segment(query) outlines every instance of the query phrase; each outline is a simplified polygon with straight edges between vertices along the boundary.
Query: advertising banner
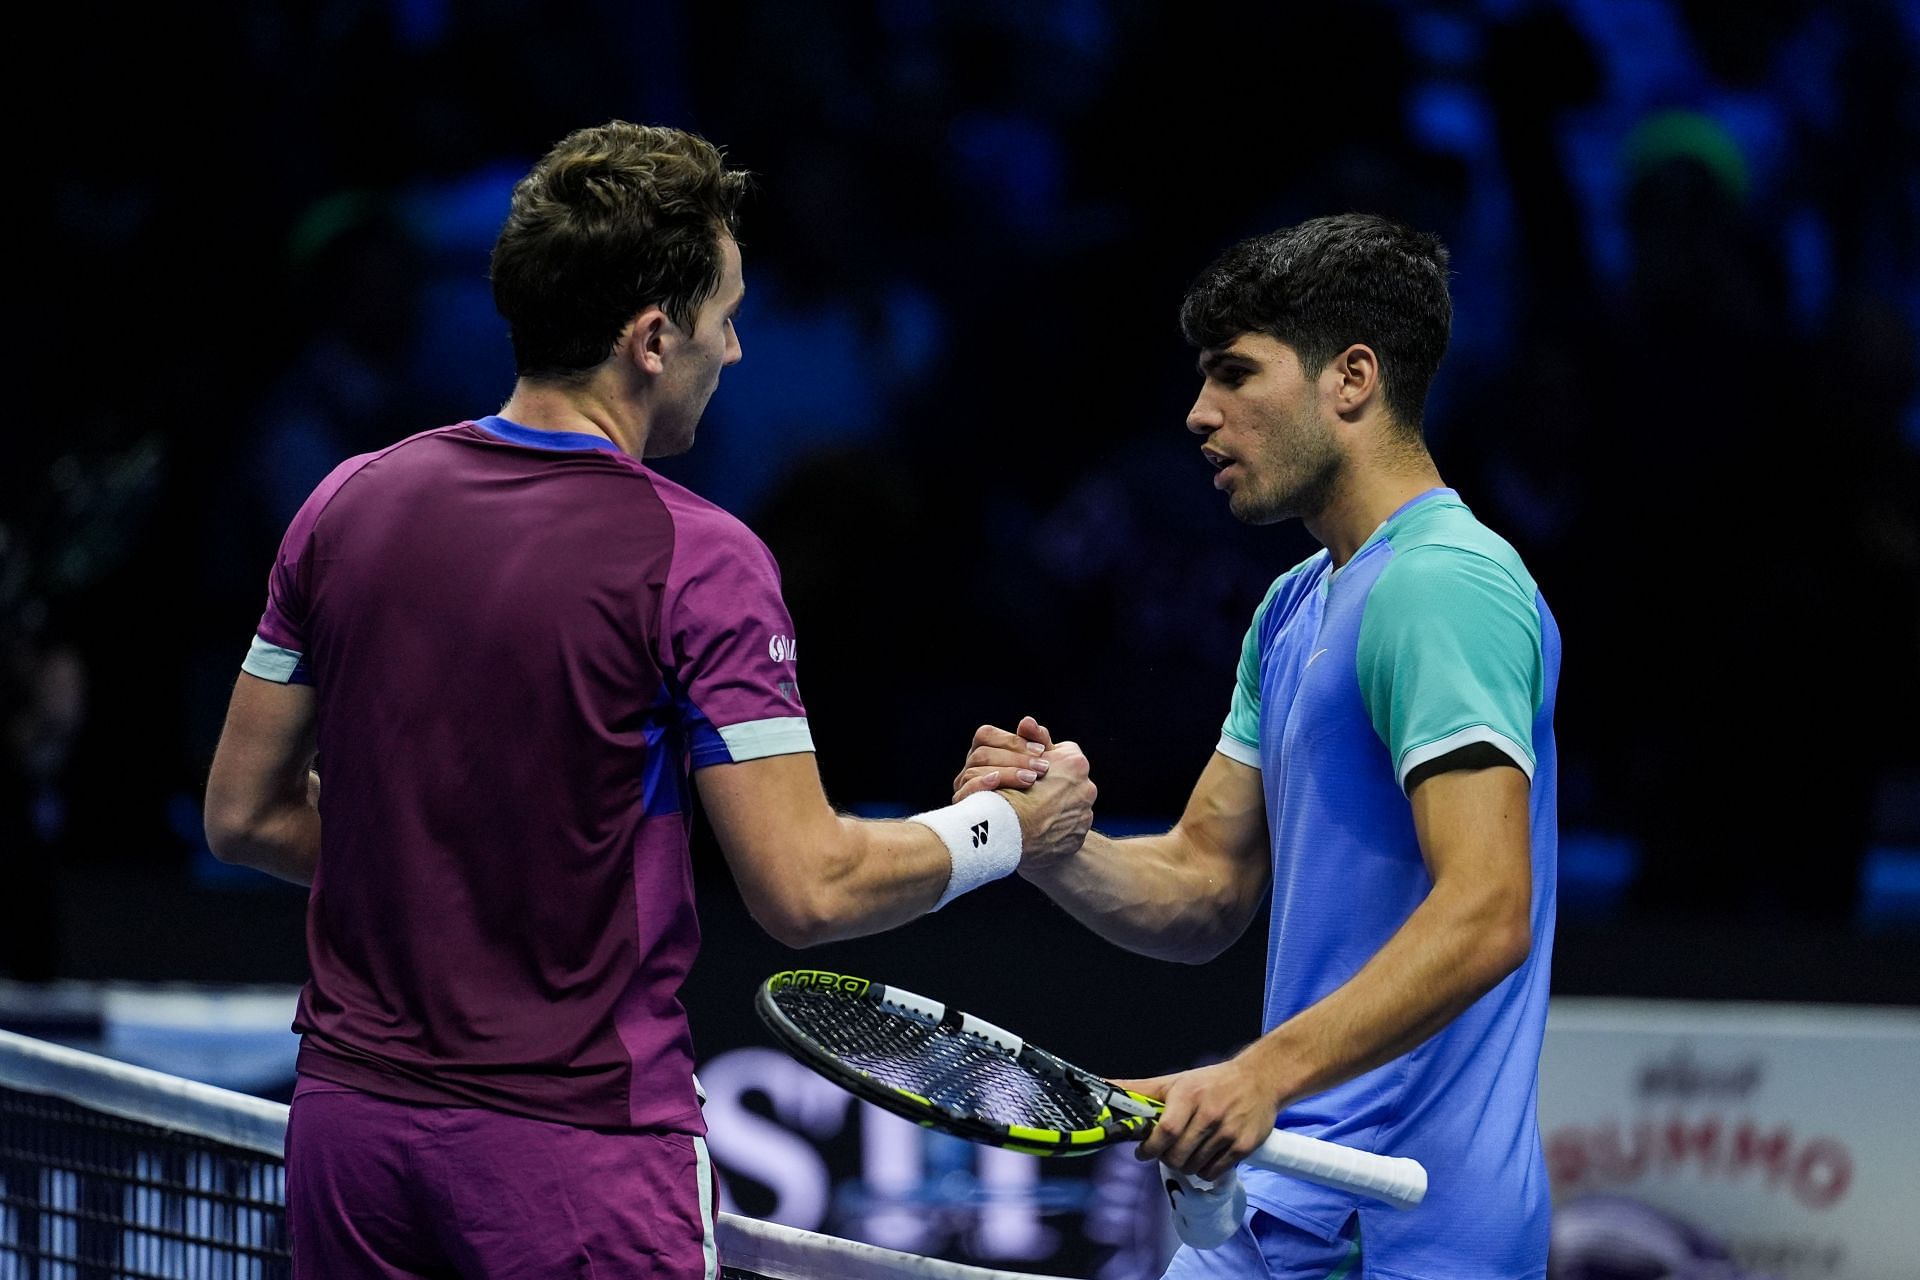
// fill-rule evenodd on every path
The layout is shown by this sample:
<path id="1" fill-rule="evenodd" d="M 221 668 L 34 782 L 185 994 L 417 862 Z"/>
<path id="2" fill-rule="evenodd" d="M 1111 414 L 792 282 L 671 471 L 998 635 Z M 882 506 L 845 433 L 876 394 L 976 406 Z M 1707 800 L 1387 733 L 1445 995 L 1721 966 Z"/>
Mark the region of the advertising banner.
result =
<path id="1" fill-rule="evenodd" d="M 1725 1241 L 1743 1266 L 1786 1280 L 1887 1280 L 1920 1272 L 1920 1011 L 1559 998 L 1552 1005 L 1541 1065 L 1540 1124 L 1557 1206 L 1587 1194 L 1620 1193 L 1663 1209 Z"/>

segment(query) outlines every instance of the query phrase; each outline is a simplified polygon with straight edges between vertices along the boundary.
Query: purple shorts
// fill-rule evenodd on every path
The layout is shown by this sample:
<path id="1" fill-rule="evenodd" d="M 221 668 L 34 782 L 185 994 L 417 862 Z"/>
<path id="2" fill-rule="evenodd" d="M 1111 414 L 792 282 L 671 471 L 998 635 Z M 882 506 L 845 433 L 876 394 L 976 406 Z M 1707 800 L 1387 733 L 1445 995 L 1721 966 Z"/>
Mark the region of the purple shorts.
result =
<path id="1" fill-rule="evenodd" d="M 577 1277 L 712 1280 L 716 1275 L 714 1182 L 704 1140 L 687 1134 L 596 1130 L 517 1117 L 479 1108 L 419 1106 L 303 1077 L 294 1095 L 287 1138 L 288 1225 L 297 1280 L 545 1280 Z"/>

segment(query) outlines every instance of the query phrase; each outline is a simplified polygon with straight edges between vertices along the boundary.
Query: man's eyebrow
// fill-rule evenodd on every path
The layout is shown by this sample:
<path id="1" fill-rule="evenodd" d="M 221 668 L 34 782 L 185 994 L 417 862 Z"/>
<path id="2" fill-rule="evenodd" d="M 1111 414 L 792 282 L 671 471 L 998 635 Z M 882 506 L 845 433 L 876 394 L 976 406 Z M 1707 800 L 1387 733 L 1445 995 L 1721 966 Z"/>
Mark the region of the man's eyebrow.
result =
<path id="1" fill-rule="evenodd" d="M 1218 369 L 1229 364 L 1238 366 L 1247 371 L 1253 371 L 1259 369 L 1259 362 L 1251 356 L 1237 351 L 1217 349 L 1208 349 L 1200 354 L 1196 366 L 1197 370 L 1203 377 L 1211 374 Z"/>

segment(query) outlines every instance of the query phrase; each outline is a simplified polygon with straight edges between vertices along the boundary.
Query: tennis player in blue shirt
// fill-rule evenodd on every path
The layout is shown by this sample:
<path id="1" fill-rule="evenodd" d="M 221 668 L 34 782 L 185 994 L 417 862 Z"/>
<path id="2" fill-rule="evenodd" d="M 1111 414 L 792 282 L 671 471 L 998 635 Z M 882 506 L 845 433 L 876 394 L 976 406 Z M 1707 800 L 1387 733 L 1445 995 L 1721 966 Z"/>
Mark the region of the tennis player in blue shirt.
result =
<path id="1" fill-rule="evenodd" d="M 1550 1203 L 1534 1108 L 1555 915 L 1556 765 L 1552 720 L 1561 651 L 1556 623 L 1520 557 L 1444 484 L 1421 438 L 1424 399 L 1449 337 L 1448 253 L 1438 240 L 1373 216 L 1349 215 L 1311 221 L 1233 246 L 1201 275 L 1182 304 L 1183 330 L 1199 350 L 1203 385 L 1186 422 L 1237 518 L 1255 524 L 1299 517 L 1326 549 L 1279 576 L 1260 605 L 1246 638 L 1224 731 L 1179 823 L 1165 835 L 1118 840 L 1093 833 L 1078 853 L 1020 871 L 1102 937 L 1141 953 L 1197 964 L 1216 956 L 1239 936 L 1270 892 L 1272 908 L 1262 1037 L 1220 1064 L 1129 1085 L 1168 1102 L 1163 1121 L 1138 1151 L 1191 1175 L 1218 1177 L 1277 1127 L 1422 1161 L 1432 1180 L 1425 1202 L 1409 1212 L 1280 1175 L 1243 1169 L 1249 1205 L 1241 1232 L 1217 1251 L 1180 1250 L 1168 1276 L 1431 1280 L 1534 1280 L 1545 1275 Z M 1047 732 L 1029 718 L 1014 732 L 983 726 L 956 787 L 1025 786 L 1018 770 Z"/>

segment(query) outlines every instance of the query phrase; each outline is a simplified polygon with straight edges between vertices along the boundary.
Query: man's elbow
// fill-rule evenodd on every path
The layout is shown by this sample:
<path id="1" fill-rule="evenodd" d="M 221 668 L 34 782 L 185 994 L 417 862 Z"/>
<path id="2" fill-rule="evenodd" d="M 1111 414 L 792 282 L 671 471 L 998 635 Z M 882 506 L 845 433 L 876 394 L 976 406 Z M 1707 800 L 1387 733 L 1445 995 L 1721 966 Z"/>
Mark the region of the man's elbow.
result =
<path id="1" fill-rule="evenodd" d="M 1233 885 L 1197 920 L 1192 928 L 1163 940 L 1164 951 L 1159 958 L 1192 965 L 1208 964 L 1223 955 L 1242 937 L 1260 906 L 1264 904 L 1267 886 L 1264 879 L 1247 879 L 1244 883 Z"/>
<path id="2" fill-rule="evenodd" d="M 1523 913 L 1516 918 L 1510 913 L 1489 934 L 1486 952 L 1492 981 L 1488 985 L 1496 985 L 1523 966 L 1531 955 L 1532 935 L 1529 918 Z"/>
<path id="3" fill-rule="evenodd" d="M 809 948 L 841 937 L 842 924 L 820 893 L 801 890 L 764 894 L 748 902 L 749 913 L 767 934 L 783 945 L 796 950 Z"/>
<path id="4" fill-rule="evenodd" d="M 862 904 L 852 883 L 866 851 L 856 842 L 848 840 L 841 823 L 808 839 L 795 839 L 788 849 L 788 859 L 776 873 L 739 877 L 739 884 L 750 914 L 768 935 L 789 948 L 803 949 L 866 932 Z"/>
<path id="5" fill-rule="evenodd" d="M 219 805 L 210 799 L 203 813 L 203 825 L 208 848 L 219 861 L 230 864 L 244 864 L 248 852 L 253 845 L 252 828 L 243 815 L 228 806 Z"/>
<path id="6" fill-rule="evenodd" d="M 1222 934 L 1198 934 L 1161 940 L 1157 947 L 1145 953 L 1165 961 L 1195 966 L 1205 965 L 1217 959 L 1229 949 L 1235 937 Z"/>
<path id="7" fill-rule="evenodd" d="M 262 817 L 252 808 L 222 801 L 210 796 L 203 813 L 204 830 L 208 847 L 217 860 L 231 865 L 256 866 L 269 843 Z"/>
<path id="8" fill-rule="evenodd" d="M 832 921 L 790 912 L 770 912 L 754 911 L 753 915 L 764 931 L 776 941 L 791 949 L 803 950 L 837 939 L 840 935 Z"/>

